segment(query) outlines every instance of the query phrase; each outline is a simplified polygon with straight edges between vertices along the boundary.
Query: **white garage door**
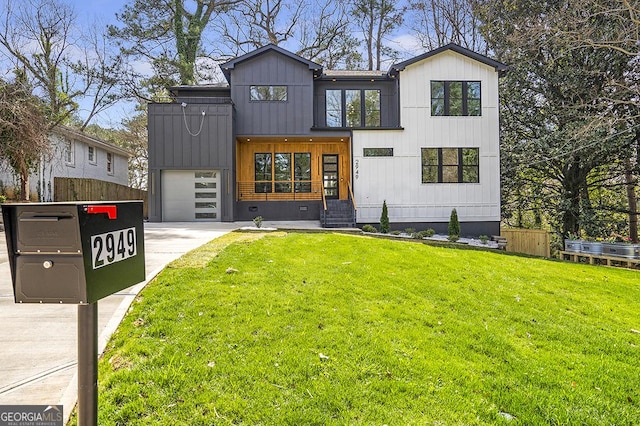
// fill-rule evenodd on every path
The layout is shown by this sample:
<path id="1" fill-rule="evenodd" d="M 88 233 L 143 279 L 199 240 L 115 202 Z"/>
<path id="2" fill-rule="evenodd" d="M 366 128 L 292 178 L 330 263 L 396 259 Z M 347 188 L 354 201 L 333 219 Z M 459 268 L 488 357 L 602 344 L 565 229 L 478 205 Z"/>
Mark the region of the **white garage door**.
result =
<path id="1" fill-rule="evenodd" d="M 220 200 L 219 202 L 220 173 L 216 171 L 198 171 L 170 170 L 162 172 L 162 203 L 163 221 L 220 221 Z"/>

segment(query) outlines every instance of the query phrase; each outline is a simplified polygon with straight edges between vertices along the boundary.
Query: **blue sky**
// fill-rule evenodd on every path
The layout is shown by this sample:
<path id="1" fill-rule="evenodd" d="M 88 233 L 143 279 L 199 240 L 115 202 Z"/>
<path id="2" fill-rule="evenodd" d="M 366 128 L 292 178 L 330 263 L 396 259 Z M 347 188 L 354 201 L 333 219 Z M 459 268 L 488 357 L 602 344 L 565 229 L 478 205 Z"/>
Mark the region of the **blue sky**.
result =
<path id="1" fill-rule="evenodd" d="M 121 11 L 128 1 L 124 0 L 68 0 L 70 4 L 73 4 L 79 18 L 91 22 L 97 18 L 98 21 L 113 22 L 115 21 L 115 13 Z"/>
<path id="2" fill-rule="evenodd" d="M 62 0 L 73 5 L 79 21 L 78 24 L 82 27 L 92 25 L 103 27 L 109 24 L 116 24 L 115 14 L 122 11 L 125 5 L 131 4 L 134 0 Z M 98 117 L 94 118 L 93 123 L 108 127 L 118 127 L 122 118 L 130 115 L 134 104 L 129 102 L 120 102 L 120 103 L 101 113 Z M 406 48 L 414 44 L 416 40 L 406 35 L 395 36 L 396 48 Z M 83 109 L 82 102 L 81 103 L 81 109 Z M 83 115 L 81 110 L 80 115 Z"/>

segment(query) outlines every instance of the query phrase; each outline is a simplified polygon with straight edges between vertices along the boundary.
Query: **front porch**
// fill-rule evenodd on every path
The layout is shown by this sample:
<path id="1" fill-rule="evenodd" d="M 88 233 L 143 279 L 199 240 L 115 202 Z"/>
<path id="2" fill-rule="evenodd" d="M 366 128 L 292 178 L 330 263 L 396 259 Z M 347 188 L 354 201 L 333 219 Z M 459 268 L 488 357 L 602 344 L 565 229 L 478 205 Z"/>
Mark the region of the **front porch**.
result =
<path id="1" fill-rule="evenodd" d="M 239 220 L 248 220 L 260 215 L 266 220 L 322 220 L 333 206 L 340 205 L 344 210 L 344 203 L 336 204 L 331 201 L 341 201 L 352 204 L 350 138 L 346 137 L 237 137 L 236 142 L 236 210 Z M 355 224 L 355 213 L 348 221 Z"/>

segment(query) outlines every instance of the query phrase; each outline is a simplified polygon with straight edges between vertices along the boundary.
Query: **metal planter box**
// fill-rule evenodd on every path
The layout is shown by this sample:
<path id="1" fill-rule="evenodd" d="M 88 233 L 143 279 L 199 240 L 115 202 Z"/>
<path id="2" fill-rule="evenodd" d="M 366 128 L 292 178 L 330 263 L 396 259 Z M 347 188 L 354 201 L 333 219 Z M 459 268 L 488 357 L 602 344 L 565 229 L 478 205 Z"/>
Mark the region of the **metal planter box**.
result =
<path id="1" fill-rule="evenodd" d="M 603 243 L 601 242 L 586 241 L 582 241 L 582 246 L 581 251 L 584 253 L 595 255 L 601 255 L 603 251 Z"/>
<path id="2" fill-rule="evenodd" d="M 580 240 L 575 240 L 565 239 L 565 251 L 570 252 L 581 252 L 582 250 L 582 243 L 584 243 Z"/>
<path id="3" fill-rule="evenodd" d="M 2 205 L 8 252 L 16 303 L 63 303 L 88 304 L 145 280 L 144 237 L 142 214 L 143 208 L 140 201 L 117 202 L 40 203 L 6 204 Z"/>
<path id="4" fill-rule="evenodd" d="M 603 255 L 607 255 L 611 256 L 627 258 L 636 259 L 640 258 L 640 244 L 614 243 L 603 243 Z"/>

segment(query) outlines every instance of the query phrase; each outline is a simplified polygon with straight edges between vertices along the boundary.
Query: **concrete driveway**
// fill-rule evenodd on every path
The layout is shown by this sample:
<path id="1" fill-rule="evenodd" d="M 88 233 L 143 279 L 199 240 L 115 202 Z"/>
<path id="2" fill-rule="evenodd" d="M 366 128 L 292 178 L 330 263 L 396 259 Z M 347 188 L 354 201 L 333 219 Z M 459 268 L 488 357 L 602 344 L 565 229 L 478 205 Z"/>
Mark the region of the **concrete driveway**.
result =
<path id="1" fill-rule="evenodd" d="M 65 423 L 77 400 L 77 305 L 35 304 L 15 304 L 5 241 L 5 233 L 1 231 L 0 245 L 0 405 L 47 405 L 62 404 L 64 408 Z M 205 243 L 245 224 L 208 222 L 204 223 L 145 223 L 145 263 L 147 280 L 152 279 L 165 265 L 191 250 Z M 144 286 L 145 282 L 98 301 L 99 321 L 99 352 L 103 350 L 109 337 L 117 327 L 137 292 Z"/>

